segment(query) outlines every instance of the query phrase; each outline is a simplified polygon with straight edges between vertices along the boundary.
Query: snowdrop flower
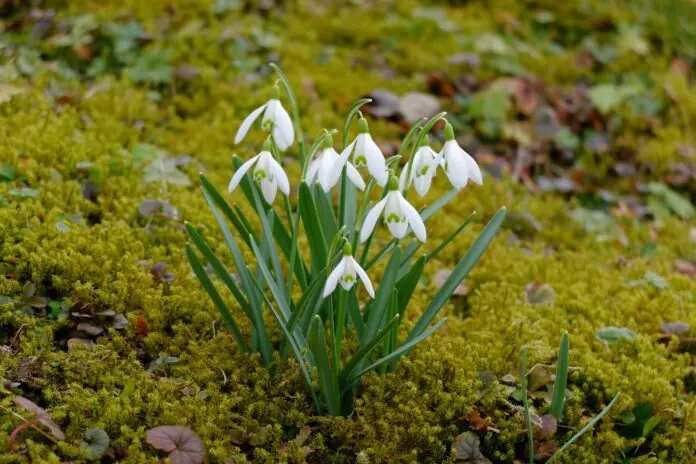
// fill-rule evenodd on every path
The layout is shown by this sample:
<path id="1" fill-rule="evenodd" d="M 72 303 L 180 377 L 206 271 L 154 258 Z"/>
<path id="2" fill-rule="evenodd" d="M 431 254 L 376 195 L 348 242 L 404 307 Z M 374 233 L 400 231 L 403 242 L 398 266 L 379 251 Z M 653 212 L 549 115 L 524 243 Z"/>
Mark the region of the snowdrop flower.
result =
<path id="1" fill-rule="evenodd" d="M 390 232 L 395 238 L 400 239 L 405 236 L 410 226 L 413 230 L 417 238 L 423 243 L 426 239 L 426 231 L 424 223 L 416 209 L 404 198 L 399 188 L 396 176 L 391 176 L 388 185 L 389 191 L 385 197 L 370 210 L 365 218 L 360 234 L 360 239 L 361 243 L 366 241 L 372 233 L 379 218 L 384 211 L 384 219 Z"/>
<path id="2" fill-rule="evenodd" d="M 424 144 L 418 148 L 411 162 L 410 171 L 408 175 L 409 165 L 405 166 L 402 171 L 399 180 L 399 187 L 402 192 L 413 183 L 418 194 L 422 197 L 426 195 L 432 184 L 432 180 L 436 173 L 438 165 L 441 157 L 428 146 L 427 135 Z M 407 174 L 409 177 L 408 185 L 406 185 L 406 180 Z"/>
<path id="3" fill-rule="evenodd" d="M 365 183 L 354 165 L 347 160 L 351 152 L 347 148 L 340 156 L 333 147 L 333 141 L 330 134 L 324 140 L 323 146 L 320 150 L 318 155 L 310 164 L 307 171 L 306 181 L 311 184 L 317 178 L 324 191 L 328 193 L 339 181 L 344 165 L 345 166 L 348 179 L 360 190 L 364 190 Z"/>
<path id="4" fill-rule="evenodd" d="M 361 117 L 358 124 L 359 129 L 359 133 L 354 141 L 346 147 L 346 150 L 353 151 L 353 164 L 358 168 L 366 166 L 370 175 L 374 177 L 376 182 L 379 186 L 384 187 L 388 181 L 389 175 L 383 154 L 369 133 L 366 119 Z"/>
<path id="5" fill-rule="evenodd" d="M 275 90 L 275 95 L 268 102 L 252 111 L 244 120 L 238 130 L 235 137 L 235 144 L 239 144 L 244 138 L 255 121 L 263 111 L 262 126 L 271 130 L 271 134 L 276 146 L 282 151 L 286 150 L 293 144 L 294 138 L 294 131 L 291 119 L 288 113 L 283 107 L 279 99 L 280 90 L 276 85 Z"/>
<path id="6" fill-rule="evenodd" d="M 236 172 L 232 178 L 227 190 L 231 193 L 239 184 L 244 175 L 253 167 L 252 178 L 259 186 L 265 199 L 269 204 L 273 202 L 279 188 L 285 195 L 289 195 L 290 191 L 289 181 L 287 176 L 280 164 L 274 158 L 270 151 L 271 150 L 270 141 L 267 140 L 264 144 L 261 152 L 257 155 L 245 162 Z"/>
<path id="7" fill-rule="evenodd" d="M 352 249 L 350 244 L 346 243 L 343 252 L 343 257 L 328 277 L 324 288 L 323 297 L 326 297 L 332 293 L 340 282 L 342 288 L 347 291 L 351 289 L 356 282 L 358 276 L 362 282 L 371 298 L 375 297 L 374 289 L 366 273 L 356 260 L 352 257 Z"/>
<path id="8" fill-rule="evenodd" d="M 447 123 L 445 127 L 445 135 L 446 141 L 440 153 L 441 158 L 441 164 L 452 186 L 457 189 L 461 189 L 465 187 L 469 178 L 476 184 L 482 185 L 482 177 L 480 169 L 474 159 L 465 151 L 459 146 L 454 137 L 454 133 L 451 124 Z"/>

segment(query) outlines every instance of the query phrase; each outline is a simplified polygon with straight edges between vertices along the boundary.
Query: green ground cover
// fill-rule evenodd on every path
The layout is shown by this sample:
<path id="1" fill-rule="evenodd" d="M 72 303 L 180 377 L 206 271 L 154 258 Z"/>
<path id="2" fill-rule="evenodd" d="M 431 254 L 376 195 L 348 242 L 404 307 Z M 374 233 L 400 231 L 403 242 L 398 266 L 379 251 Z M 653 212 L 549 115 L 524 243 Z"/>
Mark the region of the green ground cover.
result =
<path id="1" fill-rule="evenodd" d="M 524 413 L 518 390 L 521 347 L 528 346 L 530 402 L 539 417 L 547 412 L 560 335 L 568 330 L 571 342 L 567 407 L 556 432 L 536 431 L 539 463 L 622 392 L 617 403 L 605 418 L 554 461 L 570 463 L 696 463 L 696 211 L 696 5 L 691 1 L 601 1 L 337 2 L 204 0 L 0 1 L 0 463 L 85 462 L 93 446 L 108 434 L 106 449 L 92 454 L 103 462 L 156 462 L 165 455 L 146 442 L 147 430 L 164 425 L 185 425 L 202 439 L 210 462 L 526 462 Z M 257 132 L 235 147 L 234 134 L 245 115 L 270 97 L 274 80 L 269 62 L 278 62 L 296 88 L 307 140 L 313 140 L 322 128 L 341 128 L 345 112 L 356 99 L 370 94 L 376 101 L 366 112 L 372 134 L 385 152 L 393 149 L 415 115 L 446 110 L 461 143 L 485 169 L 484 186 L 468 185 L 428 227 L 427 253 L 475 210 L 475 219 L 424 272 L 403 324 L 404 337 L 442 283 L 442 271 L 451 270 L 500 206 L 509 212 L 500 233 L 446 308 L 447 324 L 403 359 L 393 374 L 364 376 L 351 416 L 317 417 L 297 362 L 278 358 L 270 374 L 259 355 L 241 354 L 185 258 L 185 221 L 203 232 L 216 253 L 228 258 L 222 236 L 199 190 L 199 170 L 223 191 L 233 173 L 232 154 L 248 159 L 263 139 Z M 20 395 L 44 410 L 59 430 L 16 430 L 36 415 L 16 403 Z M 424 207 L 450 188 L 441 172 L 428 196 L 413 202 Z M 301 169 L 290 148 L 283 164 L 295 186 Z M 248 211 L 240 192 L 226 198 Z M 441 147 L 443 130 L 436 128 L 432 145 Z M 274 341 L 283 338 L 280 329 L 269 322 Z M 378 283 L 383 262 L 370 273 Z"/>

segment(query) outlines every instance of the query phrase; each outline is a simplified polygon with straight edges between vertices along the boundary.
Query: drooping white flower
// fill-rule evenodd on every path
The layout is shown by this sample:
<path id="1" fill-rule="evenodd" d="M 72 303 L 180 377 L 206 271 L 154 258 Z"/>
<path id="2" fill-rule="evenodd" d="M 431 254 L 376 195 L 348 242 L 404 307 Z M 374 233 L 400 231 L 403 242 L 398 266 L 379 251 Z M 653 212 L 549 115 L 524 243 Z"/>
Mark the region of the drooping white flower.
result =
<path id="1" fill-rule="evenodd" d="M 355 140 L 345 148 L 350 152 L 353 152 L 352 162 L 356 168 L 366 166 L 369 173 L 374 177 L 376 182 L 379 186 L 384 187 L 388 181 L 389 175 L 383 154 L 369 133 L 366 119 L 360 117 L 359 122 L 359 132 Z"/>
<path id="2" fill-rule="evenodd" d="M 273 157 L 270 151 L 269 143 L 265 142 L 263 151 L 247 161 L 236 171 L 229 184 L 228 191 L 231 193 L 239 184 L 244 175 L 253 167 L 252 178 L 259 186 L 265 199 L 269 204 L 273 202 L 275 198 L 278 188 L 287 196 L 290 192 L 290 187 L 288 178 L 282 167 Z"/>
<path id="3" fill-rule="evenodd" d="M 483 185 L 481 172 L 475 160 L 464 150 L 459 146 L 455 139 L 452 126 L 448 123 L 445 127 L 445 135 L 446 141 L 440 153 L 441 160 L 441 164 L 452 186 L 457 189 L 461 189 L 465 187 L 469 178 L 476 184 Z"/>
<path id="4" fill-rule="evenodd" d="M 440 156 L 435 152 L 426 144 L 418 148 L 414 155 L 410 169 L 410 176 L 408 173 L 409 167 L 407 164 L 402 171 L 399 180 L 399 187 L 402 192 L 413 183 L 418 194 L 422 197 L 426 195 L 432 184 L 432 180 L 437 171 L 437 167 L 440 161 Z M 407 175 L 410 177 L 407 185 L 406 180 Z"/>
<path id="5" fill-rule="evenodd" d="M 323 146 L 316 157 L 311 161 L 307 171 L 306 181 L 311 184 L 317 178 L 324 191 L 328 193 L 338 182 L 344 166 L 346 167 L 346 173 L 349 180 L 360 190 L 365 190 L 365 183 L 355 167 L 348 159 L 351 151 L 347 149 L 339 155 L 333 147 L 332 137 L 330 135 L 326 137 Z"/>
<path id="6" fill-rule="evenodd" d="M 395 238 L 400 239 L 405 236 L 410 226 L 417 238 L 423 243 L 426 239 L 426 231 L 424 223 L 416 209 L 404 198 L 398 187 L 398 181 L 396 177 L 392 176 L 389 181 L 389 191 L 385 197 L 370 210 L 365 218 L 360 234 L 360 239 L 361 243 L 367 240 L 372 233 L 380 216 L 384 213 L 384 220 L 390 232 Z"/>
<path id="7" fill-rule="evenodd" d="M 244 138 L 248 132 L 251 126 L 259 116 L 263 113 L 262 124 L 263 127 L 271 130 L 271 134 L 276 146 L 282 151 L 286 150 L 294 143 L 294 130 L 291 119 L 287 111 L 283 107 L 279 99 L 279 91 L 276 86 L 276 95 L 266 103 L 252 111 L 244 120 L 238 130 L 235 137 L 235 144 L 239 144 Z"/>
<path id="8" fill-rule="evenodd" d="M 374 289 L 366 273 L 356 260 L 352 257 L 352 251 L 350 245 L 346 244 L 344 248 L 344 254 L 342 259 L 330 274 L 326 282 L 323 293 L 324 298 L 334 292 L 339 282 L 344 290 L 349 291 L 357 281 L 357 277 L 359 277 L 371 298 L 375 297 Z"/>

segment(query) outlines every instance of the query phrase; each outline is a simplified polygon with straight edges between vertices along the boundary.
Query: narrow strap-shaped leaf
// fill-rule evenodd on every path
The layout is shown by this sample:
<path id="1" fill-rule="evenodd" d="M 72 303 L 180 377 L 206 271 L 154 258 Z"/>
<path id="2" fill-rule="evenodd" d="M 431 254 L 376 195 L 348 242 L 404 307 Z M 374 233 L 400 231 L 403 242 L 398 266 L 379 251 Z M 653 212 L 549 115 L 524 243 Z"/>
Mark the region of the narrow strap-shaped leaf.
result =
<path id="1" fill-rule="evenodd" d="M 402 277 L 397 283 L 396 285 L 399 291 L 399 295 L 397 308 L 397 312 L 403 316 L 407 310 L 407 306 L 418 284 L 420 278 L 424 269 L 426 259 L 425 256 L 421 256 L 410 269 L 407 274 Z"/>
<path id="2" fill-rule="evenodd" d="M 365 344 L 359 348 L 342 369 L 340 375 L 341 389 L 343 390 L 345 386 L 345 381 L 353 378 L 353 373 L 370 355 L 374 349 L 378 347 L 381 342 L 399 322 L 400 317 L 398 314 L 391 319 L 387 325 L 383 328 L 371 339 Z"/>
<path id="3" fill-rule="evenodd" d="M 291 316 L 287 324 L 289 329 L 293 329 L 297 320 L 304 312 L 306 308 L 313 307 L 317 300 L 321 296 L 326 279 L 326 268 L 319 271 L 302 295 L 296 306 L 292 312 Z"/>
<path id="4" fill-rule="evenodd" d="M 388 308 L 388 303 L 394 287 L 401 260 L 401 255 L 400 250 L 396 248 L 385 270 L 382 280 L 373 300 L 369 305 L 370 309 L 361 341 L 361 345 L 374 337 L 378 331 L 384 315 Z"/>
<path id="5" fill-rule="evenodd" d="M 264 210 L 263 203 L 257 189 L 254 189 L 252 193 L 257 210 L 257 213 L 261 221 L 263 232 L 262 238 L 266 250 L 274 272 L 275 281 L 279 287 L 283 288 L 284 284 L 284 280 L 278 254 L 275 245 L 273 232 L 274 228 L 271 224 L 276 224 L 280 225 L 280 221 L 274 221 L 276 215 L 273 209 Z"/>
<path id="6" fill-rule="evenodd" d="M 341 412 L 340 405 L 340 398 L 338 390 L 338 379 L 332 368 L 330 360 L 324 331 L 325 329 L 320 316 L 316 315 L 313 319 L 311 329 L 311 347 L 315 362 L 315 366 L 317 370 L 320 389 L 326 402 L 329 413 L 334 416 L 338 416 Z"/>
<path id="7" fill-rule="evenodd" d="M 394 326 L 390 331 L 387 337 L 383 342 L 383 348 L 382 353 L 384 357 L 395 350 L 398 328 L 398 326 Z M 388 311 L 386 314 L 386 321 L 392 320 L 394 316 L 398 316 L 397 307 L 399 290 L 395 288 L 390 298 L 388 306 Z M 389 363 L 383 363 L 379 368 L 381 373 L 386 373 L 389 366 Z"/>
<path id="8" fill-rule="evenodd" d="M 291 314 L 291 310 L 285 298 L 284 292 L 279 288 L 265 262 L 262 251 L 256 243 L 252 241 L 252 248 L 257 260 L 257 264 L 278 306 L 285 320 L 289 319 Z"/>
<path id="9" fill-rule="evenodd" d="M 187 257 L 194 272 L 222 316 L 242 352 L 249 352 L 248 346 L 227 306 L 224 302 L 215 288 L 213 283 L 201 264 L 197 256 L 189 244 L 185 248 Z"/>
<path id="10" fill-rule="evenodd" d="M 227 224 L 221 214 L 212 197 L 207 190 L 203 189 L 204 197 L 214 215 L 222 232 L 226 244 L 231 253 L 241 281 L 250 305 L 255 310 L 260 311 L 261 303 L 261 299 L 256 288 L 253 284 L 253 279 L 245 263 L 244 258 Z"/>
<path id="11" fill-rule="evenodd" d="M 429 253 L 427 257 L 426 262 L 430 262 L 434 258 L 465 228 L 468 225 L 475 215 L 474 211 L 456 230 L 445 239 L 433 250 Z"/>
<path id="12" fill-rule="evenodd" d="M 576 441 L 586 432 L 592 428 L 595 424 L 601 420 L 604 415 L 606 415 L 616 402 L 621 394 L 617 393 L 607 406 L 596 416 L 576 434 L 567 442 L 551 457 L 547 463 L 555 459 L 560 453 L 566 449 Z"/>
<path id="13" fill-rule="evenodd" d="M 201 185 L 222 212 L 238 231 L 245 241 L 248 240 L 248 236 L 252 233 L 255 237 L 255 233 L 244 216 L 238 208 L 234 211 L 220 193 L 208 179 L 205 175 L 200 174 Z"/>
<path id="14" fill-rule="evenodd" d="M 294 337 L 287 327 L 281 315 L 275 309 L 271 302 L 265 294 L 261 293 L 264 300 L 270 309 L 272 314 L 281 328 L 288 342 L 292 349 L 299 366 L 303 374 L 314 403 L 317 414 L 321 414 L 321 405 L 314 391 L 312 377 L 307 368 L 307 364 L 314 367 L 314 362 L 313 357 L 302 355 L 309 352 L 309 348 L 305 340 Z M 255 282 L 257 286 L 259 284 Z"/>
<path id="15" fill-rule="evenodd" d="M 332 206 L 327 197 L 330 193 L 328 194 L 324 192 L 319 183 L 314 183 L 314 197 L 315 203 L 323 231 L 325 238 L 334 237 L 338 229 Z"/>
<path id="16" fill-rule="evenodd" d="M 408 336 L 407 341 L 420 335 L 435 317 L 448 300 L 456 288 L 464 279 L 478 261 L 498 232 L 502 224 L 505 217 L 505 209 L 503 206 L 485 227 L 465 255 L 460 261 L 450 275 L 424 312 Z"/>
<path id="17" fill-rule="evenodd" d="M 563 332 L 560 343 L 559 356 L 556 369 L 556 374 L 550 409 L 550 413 L 560 422 L 563 415 L 563 409 L 565 401 L 565 393 L 566 389 L 569 363 L 569 336 L 567 332 Z"/>
<path id="18" fill-rule="evenodd" d="M 397 239 L 391 239 L 369 262 L 364 265 L 364 270 L 368 270 L 370 268 L 382 259 L 390 251 L 397 245 L 398 241 Z"/>
<path id="19" fill-rule="evenodd" d="M 270 365 L 273 361 L 272 356 L 272 350 L 261 311 L 258 311 L 251 307 L 234 280 L 223 264 L 212 251 L 205 241 L 190 223 L 186 223 L 185 227 L 190 238 L 204 257 L 211 265 L 216 274 L 225 284 L 234 296 L 254 326 L 254 336 L 252 340 L 257 344 L 266 365 Z"/>
<path id="20" fill-rule="evenodd" d="M 399 357 L 410 350 L 417 344 L 425 339 L 441 327 L 448 318 L 444 318 L 433 326 L 422 333 L 417 337 L 405 343 L 388 355 L 381 358 L 371 365 L 363 369 L 353 376 L 353 381 L 361 377 L 372 370 Z M 349 380 L 348 384 L 352 384 L 353 382 Z"/>
<path id="21" fill-rule="evenodd" d="M 304 182 L 300 183 L 299 200 L 301 204 L 301 214 L 311 254 L 312 266 L 312 273 L 316 273 L 327 265 L 327 245 L 325 236 L 319 220 L 317 210 L 309 186 Z"/>
<path id="22" fill-rule="evenodd" d="M 420 248 L 422 244 L 419 240 L 414 239 L 406 246 L 402 252 L 401 266 L 397 278 L 398 281 L 406 274 L 407 274 L 411 266 L 411 260 L 415 254 Z"/>
<path id="23" fill-rule="evenodd" d="M 349 296 L 348 303 L 348 310 L 349 314 L 353 327 L 357 333 L 358 339 L 362 339 L 364 330 L 364 323 L 362 315 L 356 293 L 352 292 Z"/>
<path id="24" fill-rule="evenodd" d="M 529 408 L 527 388 L 527 348 L 525 345 L 522 349 L 520 371 L 520 378 L 523 407 L 524 407 L 524 416 L 527 432 L 529 456 L 529 464 L 534 464 L 534 444 L 533 433 L 530 410 Z"/>

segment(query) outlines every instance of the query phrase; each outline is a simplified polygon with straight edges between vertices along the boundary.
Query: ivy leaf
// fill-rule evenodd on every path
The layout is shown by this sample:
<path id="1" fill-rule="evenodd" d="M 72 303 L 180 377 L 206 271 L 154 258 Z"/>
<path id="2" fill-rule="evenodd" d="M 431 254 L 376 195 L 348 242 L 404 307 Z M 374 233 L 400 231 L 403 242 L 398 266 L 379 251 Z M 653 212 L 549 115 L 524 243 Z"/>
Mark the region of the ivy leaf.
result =
<path id="1" fill-rule="evenodd" d="M 110 442 L 110 438 L 104 430 L 100 428 L 89 428 L 84 435 L 84 439 L 80 444 L 80 451 L 87 454 L 87 459 L 91 461 L 97 461 L 107 452 Z"/>
<path id="2" fill-rule="evenodd" d="M 490 463 L 490 461 L 484 457 L 480 450 L 480 439 L 476 434 L 470 431 L 467 431 L 459 435 L 458 435 L 452 445 L 452 450 L 458 463 L 464 463 L 479 464 Z"/>
<path id="3" fill-rule="evenodd" d="M 163 451 L 167 453 L 171 464 L 200 464 L 207 463 L 207 454 L 202 440 L 192 431 L 186 427 L 176 426 L 160 426 L 147 431 L 146 441 L 155 448 Z"/>
<path id="4" fill-rule="evenodd" d="M 629 329 L 624 327 L 620 328 L 611 326 L 602 328 L 596 331 L 595 336 L 598 340 L 610 346 L 625 340 L 635 340 L 637 337 L 636 333 Z"/>

